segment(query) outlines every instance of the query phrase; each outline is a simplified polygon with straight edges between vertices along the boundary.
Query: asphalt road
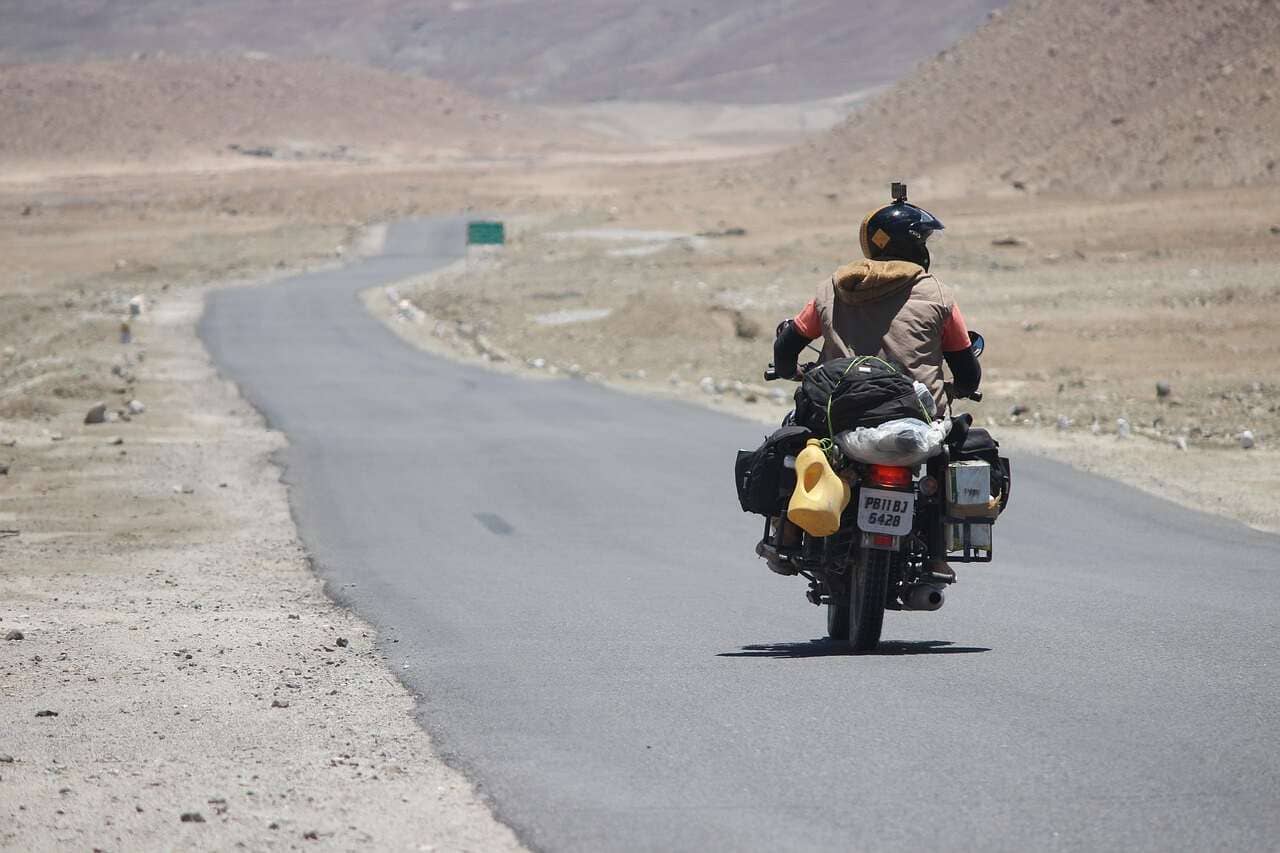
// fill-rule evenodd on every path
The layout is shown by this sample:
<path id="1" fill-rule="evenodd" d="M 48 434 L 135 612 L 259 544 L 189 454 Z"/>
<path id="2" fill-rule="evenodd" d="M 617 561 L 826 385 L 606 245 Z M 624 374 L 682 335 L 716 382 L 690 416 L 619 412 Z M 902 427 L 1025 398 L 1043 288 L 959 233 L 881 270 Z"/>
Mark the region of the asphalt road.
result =
<path id="1" fill-rule="evenodd" d="M 757 444 L 763 427 L 695 407 L 628 396 L 576 381 L 526 381 L 442 360 L 409 347 L 364 312 L 355 293 L 453 260 L 462 248 L 459 222 L 441 221 L 397 225 L 384 256 L 337 270 L 212 295 L 201 332 L 221 368 L 291 441 L 283 460 L 299 527 L 333 593 L 380 626 L 394 668 L 421 697 L 420 717 L 448 759 L 468 773 L 528 845 L 549 850 L 1275 850 L 1280 844 L 1280 541 L 1039 459 L 1015 458 L 1013 503 L 996 529 L 997 562 L 960 568 L 961 581 L 939 614 L 888 614 L 881 654 L 850 657 L 821 641 L 825 614 L 803 599 L 804 582 L 772 576 L 753 554 L 757 521 L 738 512 L 729 474 L 735 449 Z"/>

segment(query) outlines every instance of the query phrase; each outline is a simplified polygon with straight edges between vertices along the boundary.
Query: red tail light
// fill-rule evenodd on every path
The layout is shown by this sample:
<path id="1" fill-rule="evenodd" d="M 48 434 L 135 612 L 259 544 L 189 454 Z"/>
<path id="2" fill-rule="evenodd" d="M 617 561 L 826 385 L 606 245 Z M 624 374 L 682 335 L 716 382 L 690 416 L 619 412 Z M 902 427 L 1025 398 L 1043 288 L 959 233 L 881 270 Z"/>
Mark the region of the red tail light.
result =
<path id="1" fill-rule="evenodd" d="M 870 483 L 877 486 L 893 489 L 909 489 L 912 483 L 912 470 L 906 467 L 879 465 L 871 465 L 868 477 Z"/>

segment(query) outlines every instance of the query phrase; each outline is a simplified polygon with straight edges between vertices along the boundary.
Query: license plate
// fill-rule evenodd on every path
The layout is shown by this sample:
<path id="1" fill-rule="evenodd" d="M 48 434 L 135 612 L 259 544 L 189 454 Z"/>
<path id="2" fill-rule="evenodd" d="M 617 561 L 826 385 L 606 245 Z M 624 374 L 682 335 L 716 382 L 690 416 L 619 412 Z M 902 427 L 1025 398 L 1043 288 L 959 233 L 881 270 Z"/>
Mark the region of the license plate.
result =
<path id="1" fill-rule="evenodd" d="M 864 488 L 860 490 L 857 523 L 859 530 L 866 532 L 905 536 L 911 532 L 914 520 L 915 494 L 877 489 Z"/>

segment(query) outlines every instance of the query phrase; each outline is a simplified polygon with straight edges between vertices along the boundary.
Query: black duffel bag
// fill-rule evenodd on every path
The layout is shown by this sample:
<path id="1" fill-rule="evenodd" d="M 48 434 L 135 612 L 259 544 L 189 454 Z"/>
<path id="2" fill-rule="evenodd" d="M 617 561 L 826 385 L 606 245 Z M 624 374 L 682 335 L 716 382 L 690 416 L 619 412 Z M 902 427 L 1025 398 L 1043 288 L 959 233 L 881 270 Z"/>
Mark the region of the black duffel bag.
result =
<path id="1" fill-rule="evenodd" d="M 799 454 L 812 434 L 805 426 L 783 426 L 768 437 L 756 451 L 738 451 L 735 469 L 736 487 L 743 512 L 772 516 L 781 515 L 795 486 L 795 472 L 784 465 L 785 457 Z"/>
<path id="2" fill-rule="evenodd" d="M 817 435 L 832 438 L 840 432 L 861 427 L 875 426 L 900 418 L 931 420 L 917 397 L 912 379 L 900 368 L 891 362 L 875 356 L 859 356 L 830 361 L 808 371 L 795 395 L 795 423 L 808 427 Z"/>

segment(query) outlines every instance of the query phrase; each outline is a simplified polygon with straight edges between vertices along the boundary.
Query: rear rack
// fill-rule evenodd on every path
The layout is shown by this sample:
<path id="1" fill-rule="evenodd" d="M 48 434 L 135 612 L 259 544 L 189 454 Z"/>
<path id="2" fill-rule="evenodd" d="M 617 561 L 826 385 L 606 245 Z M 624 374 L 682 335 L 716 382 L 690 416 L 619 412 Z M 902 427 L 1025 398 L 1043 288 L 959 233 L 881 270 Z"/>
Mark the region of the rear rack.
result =
<path id="1" fill-rule="evenodd" d="M 947 516 L 943 518 L 948 549 L 947 560 L 966 563 L 984 563 L 991 562 L 993 557 L 993 544 L 992 529 L 995 519 L 985 518 L 968 518 Z"/>

